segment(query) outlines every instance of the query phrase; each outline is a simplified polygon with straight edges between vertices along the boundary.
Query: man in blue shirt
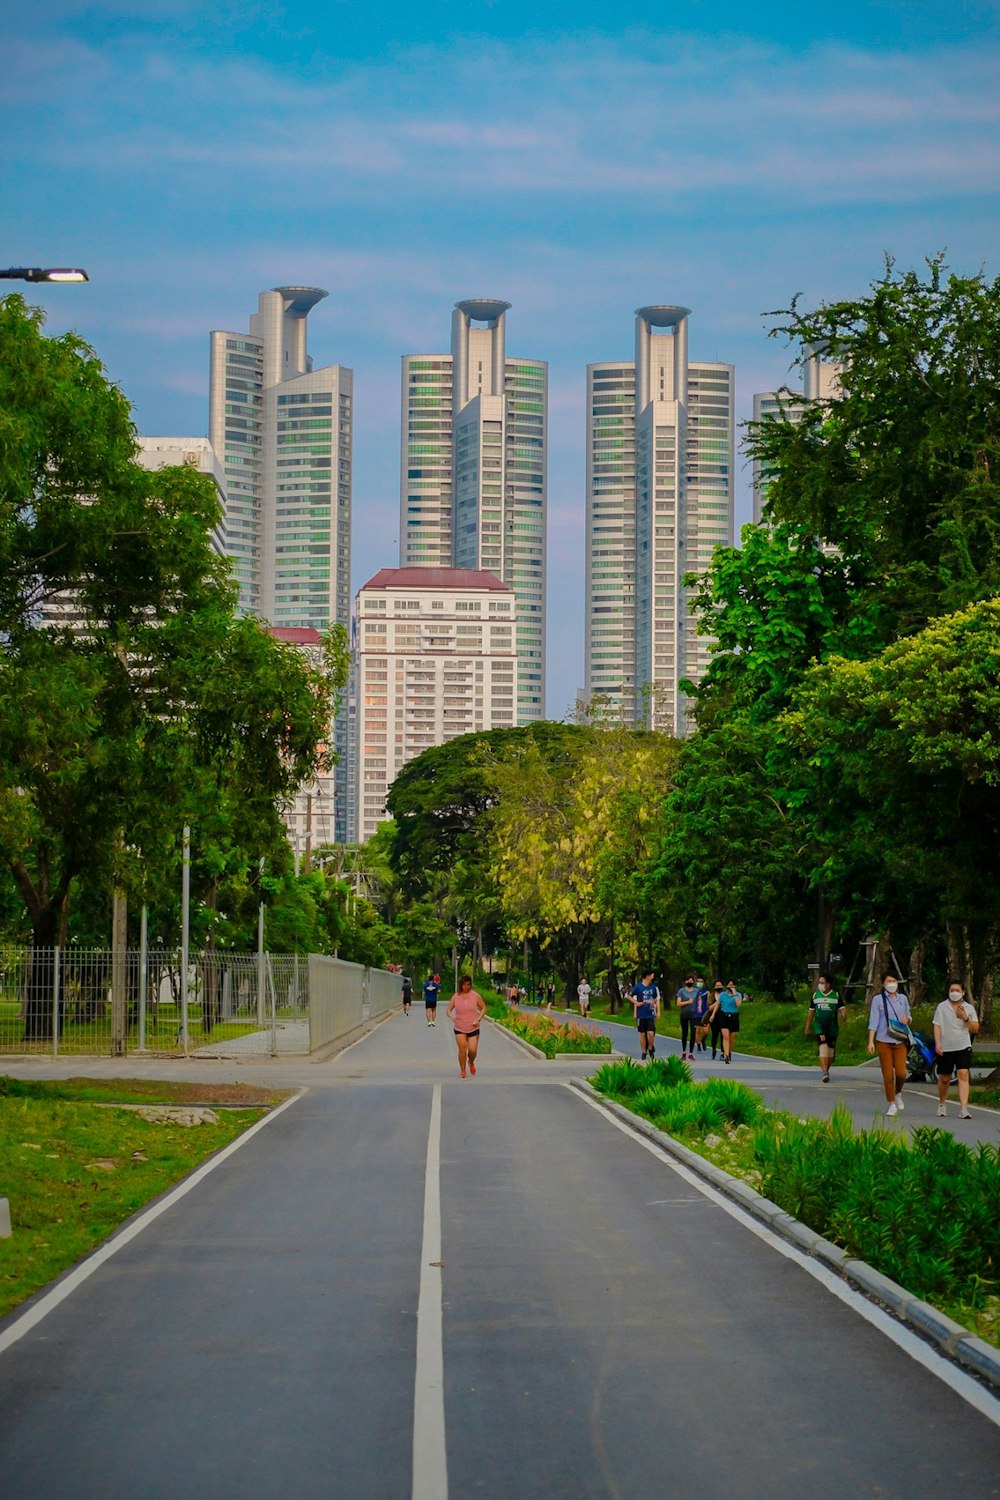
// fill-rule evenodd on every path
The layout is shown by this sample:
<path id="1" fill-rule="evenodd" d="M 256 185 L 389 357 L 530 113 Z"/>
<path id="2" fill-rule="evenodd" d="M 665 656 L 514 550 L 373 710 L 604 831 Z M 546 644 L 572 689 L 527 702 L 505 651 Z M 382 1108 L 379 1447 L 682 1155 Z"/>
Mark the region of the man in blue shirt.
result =
<path id="1" fill-rule="evenodd" d="M 423 993 L 427 1022 L 430 1027 L 436 1025 L 436 1013 L 438 998 L 441 987 L 440 976 L 435 974 L 429 977 L 423 984 Z"/>
<path id="2" fill-rule="evenodd" d="M 644 974 L 643 979 L 633 987 L 631 998 L 638 1029 L 642 1061 L 652 1060 L 655 1056 L 655 1048 L 656 1020 L 660 1013 L 660 995 L 651 971 Z"/>

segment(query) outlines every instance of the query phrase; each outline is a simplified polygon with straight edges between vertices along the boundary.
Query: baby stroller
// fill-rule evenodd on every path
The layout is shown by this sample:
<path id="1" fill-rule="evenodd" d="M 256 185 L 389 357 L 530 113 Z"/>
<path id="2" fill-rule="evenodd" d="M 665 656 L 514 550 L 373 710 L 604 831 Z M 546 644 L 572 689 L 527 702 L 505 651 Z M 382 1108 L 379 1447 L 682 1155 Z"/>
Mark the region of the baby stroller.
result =
<path id="1" fill-rule="evenodd" d="M 923 1033 L 911 1029 L 912 1041 L 907 1054 L 907 1081 L 916 1081 L 921 1082 L 934 1077 L 935 1070 L 936 1054 L 934 1039 Z"/>

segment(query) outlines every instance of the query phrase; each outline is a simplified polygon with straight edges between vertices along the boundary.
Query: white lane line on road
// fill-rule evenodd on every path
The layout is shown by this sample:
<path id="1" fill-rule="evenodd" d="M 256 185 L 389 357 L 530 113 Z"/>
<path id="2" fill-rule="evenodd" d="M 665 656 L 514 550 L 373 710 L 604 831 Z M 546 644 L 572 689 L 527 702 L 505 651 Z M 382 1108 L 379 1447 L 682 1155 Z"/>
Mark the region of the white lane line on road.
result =
<path id="1" fill-rule="evenodd" d="M 443 1374 L 442 1261 L 440 1176 L 441 1106 L 441 1084 L 435 1084 L 433 1090 L 427 1152 L 417 1328 L 414 1412 L 412 1500 L 447 1500 L 448 1493 Z"/>
<path id="2" fill-rule="evenodd" d="M 212 1171 L 226 1160 L 268 1124 L 305 1095 L 299 1093 L 272 1110 L 255 1124 L 193 1172 L 171 1191 L 64 1276 L 51 1291 L 41 1297 L 18 1319 L 0 1334 L 0 1354 L 27 1334 L 107 1261 L 195 1187 Z"/>
<path id="3" fill-rule="evenodd" d="M 607 1111 L 596 1101 L 564 1084 L 579 1099 L 595 1110 L 607 1121 L 667 1165 L 684 1180 L 771 1247 L 806 1271 L 849 1307 L 858 1313 L 924 1368 L 941 1380 L 963 1399 L 996 1425 L 1000 1427 L 1000 1402 L 972 1377 L 941 1355 L 915 1333 L 850 1286 L 827 1267 L 782 1239 L 744 1210 L 714 1189 L 656 1144 Z"/>

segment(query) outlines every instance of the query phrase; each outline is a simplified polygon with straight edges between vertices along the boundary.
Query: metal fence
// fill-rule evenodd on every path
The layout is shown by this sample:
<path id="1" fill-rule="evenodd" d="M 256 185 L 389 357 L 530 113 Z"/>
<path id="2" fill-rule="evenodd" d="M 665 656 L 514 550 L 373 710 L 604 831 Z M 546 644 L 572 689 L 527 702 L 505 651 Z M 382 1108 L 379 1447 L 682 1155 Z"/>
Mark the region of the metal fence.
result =
<path id="1" fill-rule="evenodd" d="M 71 946 L 60 949 L 0 948 L 0 1054 L 145 1054 L 237 1057 L 251 1055 L 306 1054 L 360 1024 L 366 1013 L 381 1014 L 399 999 L 399 977 L 324 958 L 324 981 L 315 1004 L 323 1004 L 323 1019 L 311 1020 L 310 987 L 311 959 L 300 955 L 240 954 L 219 951 L 190 954 L 186 970 L 177 950 L 84 950 Z M 352 998 L 330 1010 L 328 999 L 335 989 Z"/>

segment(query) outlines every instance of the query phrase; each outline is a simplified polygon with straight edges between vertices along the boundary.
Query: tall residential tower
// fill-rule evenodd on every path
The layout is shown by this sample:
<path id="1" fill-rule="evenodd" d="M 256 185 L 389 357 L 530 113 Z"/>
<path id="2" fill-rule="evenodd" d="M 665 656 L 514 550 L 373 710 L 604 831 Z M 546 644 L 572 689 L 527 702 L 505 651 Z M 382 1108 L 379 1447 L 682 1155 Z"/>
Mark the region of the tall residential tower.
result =
<path id="1" fill-rule="evenodd" d="M 547 363 L 506 356 L 504 318 L 511 304 L 493 299 L 467 299 L 456 304 L 452 319 L 451 354 L 404 355 L 402 377 L 402 421 L 400 563 L 403 567 L 453 567 L 490 572 L 515 591 L 517 668 L 516 723 L 523 724 L 544 717 L 546 447 L 547 435 Z"/>
<path id="2" fill-rule="evenodd" d="M 307 350 L 307 315 L 328 293 L 313 287 L 285 286 L 259 293 L 258 311 L 250 317 L 249 334 L 218 331 L 211 333 L 210 441 L 223 467 L 225 487 L 225 550 L 234 561 L 241 610 L 283 630 L 324 631 L 336 623 L 349 627 L 352 476 L 353 372 L 338 365 L 315 369 Z M 346 802 L 341 795 L 342 777 L 337 777 L 336 837 L 346 835 Z M 335 725 L 334 740 L 342 766 L 346 747 L 343 724 Z"/>
<path id="3" fill-rule="evenodd" d="M 844 368 L 842 362 L 826 358 L 824 349 L 817 347 L 807 347 L 803 352 L 800 362 L 803 374 L 804 391 L 796 392 L 785 387 L 775 391 L 756 393 L 753 399 L 753 422 L 758 423 L 768 418 L 784 419 L 796 424 L 809 403 L 836 401 L 840 392 L 840 380 Z M 753 519 L 756 524 L 762 523 L 767 493 L 768 477 L 756 460 L 753 464 Z"/>
<path id="4" fill-rule="evenodd" d="M 661 305 L 641 308 L 636 312 L 634 360 L 588 366 L 586 689 L 588 698 L 602 700 L 608 712 L 683 735 L 687 730 L 687 703 L 679 685 L 684 678 L 697 681 L 707 666 L 710 640 L 697 634 L 689 608 L 693 592 L 682 585 L 685 573 L 706 571 L 715 546 L 733 541 L 734 370 L 731 365 L 689 361 L 687 341 L 688 308 Z"/>

